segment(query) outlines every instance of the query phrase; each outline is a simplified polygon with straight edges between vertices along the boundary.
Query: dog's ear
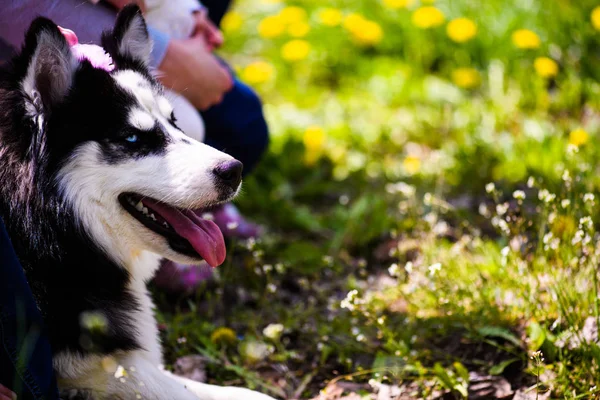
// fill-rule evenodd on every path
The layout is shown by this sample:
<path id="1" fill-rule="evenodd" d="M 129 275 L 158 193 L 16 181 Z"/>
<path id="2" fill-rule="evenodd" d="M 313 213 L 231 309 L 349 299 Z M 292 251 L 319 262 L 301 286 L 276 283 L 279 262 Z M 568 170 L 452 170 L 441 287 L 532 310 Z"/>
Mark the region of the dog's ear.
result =
<path id="1" fill-rule="evenodd" d="M 78 62 L 72 53 L 69 45 L 57 26 L 47 18 L 39 17 L 33 21 L 26 35 L 25 42 L 22 53 L 22 60 L 27 63 L 26 73 L 21 82 L 21 88 L 39 111 L 47 112 L 64 98 L 69 91 Z"/>
<path id="2" fill-rule="evenodd" d="M 149 36 L 147 27 L 141 11 L 137 5 L 132 4 L 125 6 L 119 13 L 114 28 L 111 32 L 105 32 L 102 37 L 102 46 L 106 49 L 113 59 L 117 68 L 131 68 L 135 69 L 148 67 L 150 60 L 150 56 L 152 49 L 152 42 Z"/>

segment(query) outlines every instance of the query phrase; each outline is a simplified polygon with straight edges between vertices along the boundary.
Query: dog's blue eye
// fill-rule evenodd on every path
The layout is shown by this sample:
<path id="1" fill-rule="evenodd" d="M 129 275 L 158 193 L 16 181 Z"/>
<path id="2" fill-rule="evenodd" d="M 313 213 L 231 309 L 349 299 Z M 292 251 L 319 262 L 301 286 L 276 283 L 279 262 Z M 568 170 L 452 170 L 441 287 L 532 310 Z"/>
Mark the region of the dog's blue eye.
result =
<path id="1" fill-rule="evenodd" d="M 138 135 L 134 134 L 127 136 L 125 139 L 127 142 L 134 143 L 138 141 Z"/>

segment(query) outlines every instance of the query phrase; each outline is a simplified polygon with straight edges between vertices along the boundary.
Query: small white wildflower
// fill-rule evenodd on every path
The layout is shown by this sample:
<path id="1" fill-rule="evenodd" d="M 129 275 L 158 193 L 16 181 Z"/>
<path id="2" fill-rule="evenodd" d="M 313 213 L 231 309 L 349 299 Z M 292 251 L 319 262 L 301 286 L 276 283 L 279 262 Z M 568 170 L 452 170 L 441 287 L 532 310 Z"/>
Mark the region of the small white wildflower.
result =
<path id="1" fill-rule="evenodd" d="M 240 223 L 232 221 L 227 223 L 226 226 L 228 230 L 236 230 Z"/>
<path id="2" fill-rule="evenodd" d="M 348 205 L 350 200 L 348 195 L 343 194 L 345 195 L 341 195 L 338 200 L 341 205 Z"/>
<path id="3" fill-rule="evenodd" d="M 551 231 L 543 236 L 543 242 L 544 244 L 548 244 L 553 238 L 553 234 Z"/>
<path id="4" fill-rule="evenodd" d="M 499 204 L 496 206 L 496 210 L 497 214 L 501 216 L 505 214 L 508 210 L 509 206 L 508 203 L 502 203 L 504 204 Z"/>
<path id="5" fill-rule="evenodd" d="M 187 342 L 187 338 L 185 337 L 179 337 L 177 340 L 177 341 L 179 344 L 183 344 Z"/>
<path id="6" fill-rule="evenodd" d="M 504 220 L 498 217 L 494 217 L 492 220 L 492 224 L 498 228 L 504 233 L 506 234 L 510 234 L 510 229 L 507 222 Z"/>
<path id="7" fill-rule="evenodd" d="M 355 310 L 355 305 L 354 303 L 358 295 L 358 291 L 356 289 L 349 291 L 345 299 L 341 301 L 340 306 L 342 308 L 349 309 L 347 310 L 351 311 Z"/>
<path id="8" fill-rule="evenodd" d="M 482 203 L 480 203 L 478 208 L 479 214 L 483 216 L 484 217 L 489 218 L 490 214 L 490 213 L 486 204 Z"/>
<path id="9" fill-rule="evenodd" d="M 551 194 L 547 189 L 541 189 L 538 193 L 538 199 L 547 203 L 548 203 L 552 202 L 555 198 L 556 196 L 555 194 Z"/>
<path id="10" fill-rule="evenodd" d="M 432 204 L 433 200 L 433 195 L 430 193 L 426 193 L 423 198 L 423 201 L 426 206 L 430 206 Z"/>
<path id="11" fill-rule="evenodd" d="M 117 369 L 114 374 L 114 377 L 118 379 L 118 378 L 122 378 L 128 375 L 124 367 L 120 365 L 117 368 Z"/>
<path id="12" fill-rule="evenodd" d="M 563 181 L 567 183 L 571 182 L 572 178 L 571 178 L 569 170 L 565 170 L 563 173 L 562 178 Z"/>
<path id="13" fill-rule="evenodd" d="M 357 327 L 352 327 L 351 330 L 352 335 L 356 336 L 360 334 L 360 329 Z"/>
<path id="14" fill-rule="evenodd" d="M 503 257 L 507 257 L 510 252 L 510 248 L 507 246 L 505 247 L 501 250 L 501 254 Z"/>
<path id="15" fill-rule="evenodd" d="M 431 212 L 427 214 L 422 218 L 431 226 L 432 226 L 437 222 L 438 218 L 437 214 L 433 212 Z"/>
<path id="16" fill-rule="evenodd" d="M 432 231 L 436 236 L 442 236 L 447 234 L 450 229 L 450 226 L 444 221 L 440 221 L 434 225 Z"/>
<path id="17" fill-rule="evenodd" d="M 569 199 L 563 199 L 561 202 L 561 204 L 562 208 L 566 208 L 569 207 L 570 203 L 571 203 Z"/>
<path id="18" fill-rule="evenodd" d="M 579 222 L 580 226 L 580 227 L 585 228 L 591 229 L 593 228 L 593 224 L 592 220 L 590 216 L 586 216 L 586 217 L 581 218 Z"/>
<path id="19" fill-rule="evenodd" d="M 527 186 L 528 188 L 532 188 L 535 184 L 535 178 L 533 177 L 529 177 L 527 182 Z"/>
<path id="20" fill-rule="evenodd" d="M 356 336 L 356 341 L 361 342 L 365 341 L 365 336 L 364 334 L 360 334 Z"/>
<path id="21" fill-rule="evenodd" d="M 400 193 L 406 197 L 413 197 L 416 192 L 416 188 L 403 182 L 398 182 L 396 183 L 391 183 L 386 185 L 386 190 L 387 192 L 392 194 L 396 193 Z"/>
<path id="22" fill-rule="evenodd" d="M 487 193 L 491 193 L 495 191 L 495 185 L 493 182 L 485 185 L 485 189 Z"/>
<path id="23" fill-rule="evenodd" d="M 257 341 L 252 340 L 242 344 L 241 349 L 240 349 L 243 356 L 248 360 L 252 362 L 256 362 L 262 360 L 268 356 L 274 351 L 273 347 L 265 343 Z"/>
<path id="24" fill-rule="evenodd" d="M 428 269 L 431 277 L 432 276 L 433 276 L 442 269 L 442 264 L 440 263 L 436 263 L 432 265 L 428 267 Z"/>
<path id="25" fill-rule="evenodd" d="M 279 323 L 275 323 L 277 324 L 270 324 L 266 327 L 263 330 L 263 335 L 269 339 L 275 341 L 279 340 L 284 330 L 284 326 Z"/>
<path id="26" fill-rule="evenodd" d="M 575 245 L 581 242 L 585 234 L 583 230 L 582 231 L 581 229 L 576 231 L 574 236 L 571 242 L 572 245 Z"/>
<path id="27" fill-rule="evenodd" d="M 567 154 L 571 156 L 579 152 L 579 147 L 573 144 L 568 144 L 567 147 Z"/>
<path id="28" fill-rule="evenodd" d="M 389 274 L 394 277 L 397 276 L 398 276 L 399 270 L 398 265 L 399 264 L 393 263 L 388 269 Z"/>
<path id="29" fill-rule="evenodd" d="M 275 284 L 271 283 L 270 282 L 267 286 L 267 291 L 270 293 L 275 293 L 277 290 L 277 286 Z"/>
<path id="30" fill-rule="evenodd" d="M 591 193 L 586 193 L 583 198 L 584 202 L 594 204 L 595 199 L 595 195 Z"/>
<path id="31" fill-rule="evenodd" d="M 406 263 L 404 268 L 407 273 L 412 273 L 413 269 L 413 263 L 409 261 L 409 262 Z"/>
<path id="32" fill-rule="evenodd" d="M 526 197 L 526 195 L 524 191 L 520 190 L 517 190 L 513 192 L 513 197 L 518 200 L 524 200 Z"/>

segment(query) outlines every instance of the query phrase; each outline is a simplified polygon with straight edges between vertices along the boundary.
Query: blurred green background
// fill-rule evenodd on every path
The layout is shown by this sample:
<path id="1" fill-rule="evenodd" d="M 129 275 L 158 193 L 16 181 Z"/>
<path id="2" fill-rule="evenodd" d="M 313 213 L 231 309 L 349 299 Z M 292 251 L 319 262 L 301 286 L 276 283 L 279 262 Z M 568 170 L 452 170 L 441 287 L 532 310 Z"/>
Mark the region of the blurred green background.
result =
<path id="1" fill-rule="evenodd" d="M 351 398 L 597 398 L 598 394 L 600 351 L 597 345 L 598 295 L 598 145 L 600 90 L 600 3 L 586 0 L 483 0 L 361 0 L 327 1 L 239 0 L 223 22 L 226 43 L 222 55 L 242 78 L 261 94 L 272 135 L 271 149 L 256 174 L 247 181 L 238 203 L 245 213 L 265 225 L 269 232 L 260 240 L 230 244 L 230 257 L 203 291 L 174 299 L 157 292 L 170 363 L 185 354 L 202 353 L 208 361 L 209 380 L 261 387 L 280 398 L 336 398 L 343 392 Z M 382 397 L 385 390 L 405 394 Z"/>

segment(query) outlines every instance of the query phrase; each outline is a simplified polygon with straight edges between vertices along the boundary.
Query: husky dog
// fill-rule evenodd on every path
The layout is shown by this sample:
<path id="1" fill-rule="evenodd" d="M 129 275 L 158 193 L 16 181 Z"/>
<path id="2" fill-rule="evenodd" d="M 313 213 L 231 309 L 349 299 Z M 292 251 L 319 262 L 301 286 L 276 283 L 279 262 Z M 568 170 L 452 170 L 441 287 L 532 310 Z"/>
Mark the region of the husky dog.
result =
<path id="1" fill-rule="evenodd" d="M 199 217 L 198 211 L 230 200 L 240 191 L 242 163 L 185 135 L 177 126 L 172 108 L 147 68 L 151 47 L 145 23 L 137 7 L 129 5 L 118 15 L 114 30 L 103 35 L 102 45 L 113 59 L 114 69 L 110 72 L 93 66 L 88 60 L 78 61 L 58 27 L 48 19 L 38 18 L 31 25 L 21 52 L 0 75 L 0 211 L 48 329 L 59 385 L 65 397 L 101 399 L 267 400 L 271 397 L 246 389 L 214 386 L 186 380 L 163 371 L 161 348 L 151 299 L 145 287 L 163 257 L 180 263 L 197 264 L 203 260 L 214 267 L 223 262 L 226 254 L 223 236 L 214 223 Z"/>

